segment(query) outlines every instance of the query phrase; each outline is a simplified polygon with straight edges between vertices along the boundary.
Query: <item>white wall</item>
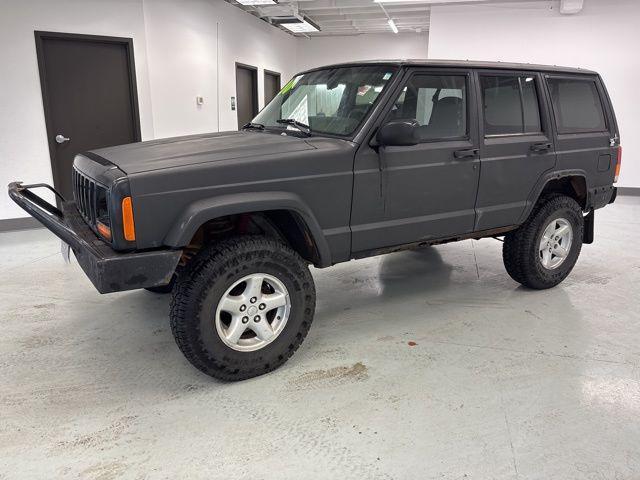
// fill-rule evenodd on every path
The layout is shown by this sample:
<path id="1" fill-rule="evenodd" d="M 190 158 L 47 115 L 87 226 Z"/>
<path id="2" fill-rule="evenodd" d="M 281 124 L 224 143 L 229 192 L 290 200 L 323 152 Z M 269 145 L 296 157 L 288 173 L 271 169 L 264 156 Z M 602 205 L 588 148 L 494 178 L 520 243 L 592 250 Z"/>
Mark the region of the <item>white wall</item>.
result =
<path id="1" fill-rule="evenodd" d="M 263 73 L 265 69 L 281 73 L 283 82 L 295 73 L 295 38 L 275 28 L 234 6 L 219 0 L 144 0 L 144 5 L 154 125 L 156 138 L 186 134 L 237 129 L 237 112 L 231 110 L 231 97 L 235 95 L 235 62 L 258 67 L 258 90 L 259 106 L 263 107 Z M 204 96 L 204 105 L 197 107 L 195 99 L 197 95 Z"/>
<path id="2" fill-rule="evenodd" d="M 231 110 L 230 98 L 235 95 L 235 61 L 258 67 L 259 104 L 263 106 L 263 69 L 280 72 L 284 82 L 296 72 L 296 39 L 249 14 L 221 0 L 0 0 L 0 95 L 0 219 L 23 217 L 27 215 L 7 197 L 6 186 L 12 180 L 52 183 L 52 179 L 35 48 L 34 30 L 42 30 L 126 37 L 133 38 L 142 133 L 143 140 L 186 134 L 237 129 L 237 113 Z M 204 96 L 204 106 L 196 106 L 196 95 Z"/>
<path id="3" fill-rule="evenodd" d="M 153 124 L 149 91 L 142 3 L 137 0 L 59 0 L 54 2 L 49 0 L 0 0 L 0 63 L 1 67 L 0 80 L 0 219 L 22 217 L 27 215 L 7 197 L 6 186 L 10 181 L 17 180 L 28 182 L 52 182 L 51 170 L 35 47 L 34 30 L 54 31 L 127 37 L 133 37 L 142 133 L 144 139 L 153 138 Z"/>
<path id="4" fill-rule="evenodd" d="M 395 35 L 391 34 L 368 34 L 353 36 L 301 38 L 297 38 L 297 66 L 299 71 L 306 69 L 329 64 L 359 60 L 384 59 L 382 60 L 394 59 L 427 58 L 428 35 L 426 33 L 416 34 L 403 33 Z"/>
<path id="5" fill-rule="evenodd" d="M 561 15 L 558 10 L 558 1 L 528 3 L 435 7 L 431 8 L 431 21 L 429 45 L 429 58 L 513 61 L 583 67 L 597 71 L 602 75 L 613 102 L 620 129 L 623 148 L 623 163 L 620 181 L 621 186 L 640 187 L 640 121 L 640 91 L 637 80 L 640 76 L 640 3 L 636 0 L 585 0 L 583 11 L 575 15 Z"/>

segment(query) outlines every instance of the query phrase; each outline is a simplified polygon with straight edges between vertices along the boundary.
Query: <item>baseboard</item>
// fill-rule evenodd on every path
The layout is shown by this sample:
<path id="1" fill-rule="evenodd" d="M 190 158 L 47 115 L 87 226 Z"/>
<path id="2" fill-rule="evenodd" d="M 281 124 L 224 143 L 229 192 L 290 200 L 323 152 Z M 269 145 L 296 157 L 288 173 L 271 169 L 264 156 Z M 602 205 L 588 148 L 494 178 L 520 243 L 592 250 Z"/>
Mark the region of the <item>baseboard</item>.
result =
<path id="1" fill-rule="evenodd" d="M 33 217 L 24 217 L 22 218 L 0 219 L 0 232 L 4 232 L 11 231 L 31 229 L 37 228 L 41 228 L 44 226 Z"/>
<path id="2" fill-rule="evenodd" d="M 640 196 L 640 187 L 618 187 L 618 193 L 619 195 L 632 196 Z"/>

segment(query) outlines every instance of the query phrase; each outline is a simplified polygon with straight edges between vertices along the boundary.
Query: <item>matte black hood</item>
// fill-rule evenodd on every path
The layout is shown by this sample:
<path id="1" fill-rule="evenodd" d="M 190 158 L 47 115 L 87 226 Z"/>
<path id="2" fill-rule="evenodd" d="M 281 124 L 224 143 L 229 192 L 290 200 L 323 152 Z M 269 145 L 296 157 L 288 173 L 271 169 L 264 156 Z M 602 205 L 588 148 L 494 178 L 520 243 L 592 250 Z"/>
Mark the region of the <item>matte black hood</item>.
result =
<path id="1" fill-rule="evenodd" d="M 249 131 L 232 131 L 170 138 L 97 149 L 91 152 L 114 164 L 121 170 L 129 175 L 149 171 L 217 161 L 315 149 L 302 138 L 294 136 L 285 136 L 272 133 Z"/>

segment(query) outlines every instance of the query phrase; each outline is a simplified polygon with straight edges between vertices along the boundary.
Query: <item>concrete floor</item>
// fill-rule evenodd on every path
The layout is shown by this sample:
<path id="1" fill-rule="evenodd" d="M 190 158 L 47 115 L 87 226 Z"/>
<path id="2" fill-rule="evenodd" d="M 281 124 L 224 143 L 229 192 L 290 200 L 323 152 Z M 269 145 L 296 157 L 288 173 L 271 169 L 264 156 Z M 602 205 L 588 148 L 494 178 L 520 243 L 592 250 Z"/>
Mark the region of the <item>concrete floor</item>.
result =
<path id="1" fill-rule="evenodd" d="M 222 385 L 193 369 L 179 353 L 168 327 L 168 297 L 141 291 L 100 296 L 75 264 L 63 265 L 56 239 L 43 230 L 0 234 L 0 479 L 53 478 L 362 479 L 639 479 L 640 475 L 640 269 L 640 198 L 621 197 L 616 204 L 598 212 L 596 244 L 586 247 L 571 277 L 554 290 L 539 292 L 522 289 L 505 274 L 497 241 L 465 242 L 352 262 L 314 273 L 319 297 L 315 321 L 305 344 L 285 366 L 272 374 L 240 383 Z"/>

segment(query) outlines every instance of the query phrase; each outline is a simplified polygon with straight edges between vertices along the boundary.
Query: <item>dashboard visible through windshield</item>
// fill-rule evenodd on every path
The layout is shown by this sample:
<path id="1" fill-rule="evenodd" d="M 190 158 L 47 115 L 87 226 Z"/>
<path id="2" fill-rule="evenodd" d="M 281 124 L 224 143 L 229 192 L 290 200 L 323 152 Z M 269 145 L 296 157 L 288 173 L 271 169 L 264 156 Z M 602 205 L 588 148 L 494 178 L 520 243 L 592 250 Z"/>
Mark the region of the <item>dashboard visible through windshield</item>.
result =
<path id="1" fill-rule="evenodd" d="M 318 70 L 298 75 L 288 82 L 271 102 L 255 117 L 251 124 L 269 129 L 290 130 L 298 130 L 310 134 L 322 133 L 341 136 L 350 136 L 368 114 L 376 100 L 389 83 L 397 68 L 386 65 L 370 66 L 338 67 Z M 309 127 L 307 132 L 302 126 Z"/>

